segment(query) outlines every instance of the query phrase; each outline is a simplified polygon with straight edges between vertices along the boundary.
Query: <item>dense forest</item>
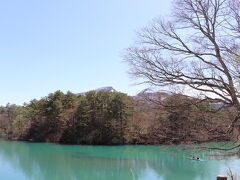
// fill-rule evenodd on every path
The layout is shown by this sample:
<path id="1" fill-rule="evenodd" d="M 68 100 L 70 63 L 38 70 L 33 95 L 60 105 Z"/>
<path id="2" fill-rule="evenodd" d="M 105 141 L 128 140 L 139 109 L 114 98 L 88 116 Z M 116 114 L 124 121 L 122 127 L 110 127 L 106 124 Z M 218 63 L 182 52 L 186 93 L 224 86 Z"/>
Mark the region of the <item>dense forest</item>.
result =
<path id="1" fill-rule="evenodd" d="M 10 140 L 21 140 L 35 142 L 52 142 L 70 144 L 94 144 L 98 145 L 102 144 L 106 145 L 115 144 L 171 144 L 192 143 L 216 141 L 233 140 L 234 135 L 228 135 L 224 133 L 230 122 L 231 117 L 235 112 L 230 108 L 221 108 L 217 112 L 214 104 L 206 102 L 202 102 L 197 99 L 191 98 L 178 94 L 170 94 L 166 96 L 162 93 L 152 93 L 151 95 L 144 93 L 131 97 L 119 92 L 101 92 L 91 91 L 84 94 L 78 95 L 68 92 L 65 94 L 60 91 L 57 91 L 39 100 L 34 99 L 27 104 L 20 106 L 9 104 L 0 108 L 0 128 L 1 134 L 6 134 Z"/>

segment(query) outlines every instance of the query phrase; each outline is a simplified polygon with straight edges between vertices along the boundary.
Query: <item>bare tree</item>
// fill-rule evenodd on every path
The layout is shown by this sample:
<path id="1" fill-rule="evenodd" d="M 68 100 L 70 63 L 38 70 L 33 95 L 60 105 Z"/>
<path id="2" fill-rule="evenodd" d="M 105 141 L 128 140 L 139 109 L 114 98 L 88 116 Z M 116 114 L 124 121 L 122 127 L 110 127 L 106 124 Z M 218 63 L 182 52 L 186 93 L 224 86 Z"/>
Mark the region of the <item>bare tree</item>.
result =
<path id="1" fill-rule="evenodd" d="M 160 19 L 156 19 L 147 27 L 142 29 L 138 34 L 138 40 L 135 45 L 127 49 L 125 60 L 130 64 L 131 68 L 130 72 L 135 76 L 143 80 L 143 83 L 148 83 L 155 86 L 187 86 L 192 92 L 201 94 L 201 100 L 206 100 L 210 102 L 223 103 L 225 106 L 234 107 L 237 113 L 229 127 L 228 132 L 231 133 L 234 127 L 240 120 L 240 105 L 239 101 L 240 93 L 239 85 L 240 79 L 240 0 L 173 0 L 173 10 L 171 18 L 166 20 Z"/>

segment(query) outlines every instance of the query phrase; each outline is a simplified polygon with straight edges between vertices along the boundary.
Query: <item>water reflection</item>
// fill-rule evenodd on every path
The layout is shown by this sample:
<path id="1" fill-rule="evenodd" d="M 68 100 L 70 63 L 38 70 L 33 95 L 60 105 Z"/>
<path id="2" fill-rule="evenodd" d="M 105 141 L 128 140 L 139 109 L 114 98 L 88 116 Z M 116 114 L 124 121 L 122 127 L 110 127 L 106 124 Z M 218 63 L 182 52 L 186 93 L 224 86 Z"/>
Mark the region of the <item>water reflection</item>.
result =
<path id="1" fill-rule="evenodd" d="M 12 179 L 25 180 L 31 179 L 38 180 L 73 180 L 77 179 L 86 180 L 144 180 L 171 180 L 175 179 L 182 180 L 206 180 L 215 179 L 215 175 L 224 173 L 228 166 L 234 167 L 236 171 L 240 164 L 238 157 L 228 160 L 217 160 L 193 161 L 186 158 L 189 155 L 184 152 L 176 152 L 174 151 L 180 147 L 172 146 L 165 152 L 164 147 L 156 146 L 77 146 L 61 145 L 37 143 L 14 142 L 0 141 L 0 179 L 8 180 Z M 205 154 L 201 152 L 197 155 L 204 157 Z"/>

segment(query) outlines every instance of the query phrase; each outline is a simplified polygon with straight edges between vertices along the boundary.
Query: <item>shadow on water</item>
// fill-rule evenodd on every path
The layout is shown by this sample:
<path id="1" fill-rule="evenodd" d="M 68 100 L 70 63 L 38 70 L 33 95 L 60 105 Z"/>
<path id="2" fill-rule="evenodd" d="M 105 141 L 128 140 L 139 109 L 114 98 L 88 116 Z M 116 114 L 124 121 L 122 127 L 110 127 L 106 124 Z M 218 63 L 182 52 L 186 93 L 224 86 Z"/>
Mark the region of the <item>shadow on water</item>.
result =
<path id="1" fill-rule="evenodd" d="M 193 161 L 186 158 L 189 155 L 183 151 L 176 153 L 175 150 L 180 148 L 180 146 L 171 146 L 166 149 L 165 147 L 161 146 L 87 146 L 65 145 L 61 145 L 42 143 L 34 143 L 16 142 L 0 141 L 0 163 L 6 163 L 10 164 L 10 171 L 18 170 L 24 175 L 22 178 L 16 177 L 14 178 L 21 180 L 25 179 L 46 180 L 73 180 L 77 179 L 86 180 L 124 180 L 171 180 L 175 179 L 182 180 L 206 180 L 215 179 L 215 176 L 220 173 L 224 173 L 226 168 L 234 161 L 234 166 L 239 166 L 240 162 L 237 158 L 228 160 L 220 160 Z M 6 173 L 5 177 L 1 177 L 1 179 L 9 180 Z M 1 172 L 6 171 L 4 168 L 0 170 L 0 174 L 5 174 Z M 198 154 L 199 156 L 204 157 L 204 154 Z"/>

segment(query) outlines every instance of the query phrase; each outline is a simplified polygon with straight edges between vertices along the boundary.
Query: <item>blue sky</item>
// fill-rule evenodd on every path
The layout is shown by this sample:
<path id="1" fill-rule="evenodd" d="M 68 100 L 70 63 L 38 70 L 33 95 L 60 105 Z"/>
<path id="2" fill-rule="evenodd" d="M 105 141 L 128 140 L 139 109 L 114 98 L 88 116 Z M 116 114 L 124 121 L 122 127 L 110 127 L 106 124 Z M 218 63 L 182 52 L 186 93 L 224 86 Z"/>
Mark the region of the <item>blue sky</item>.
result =
<path id="1" fill-rule="evenodd" d="M 134 42 L 136 31 L 145 26 L 154 18 L 161 16 L 165 16 L 169 13 L 170 5 L 170 0 L 61 0 L 0 0 L 0 56 L 1 68 L 0 75 L 1 79 L 0 98 L 0 104 L 4 105 L 8 102 L 17 104 L 21 104 L 35 98 L 39 98 L 57 90 L 65 92 L 69 90 L 75 93 L 86 91 L 104 86 L 113 86 L 116 90 L 133 95 L 142 90 L 143 86 L 133 86 L 134 82 L 127 73 L 128 67 L 123 61 L 121 55 L 125 49 Z"/>

